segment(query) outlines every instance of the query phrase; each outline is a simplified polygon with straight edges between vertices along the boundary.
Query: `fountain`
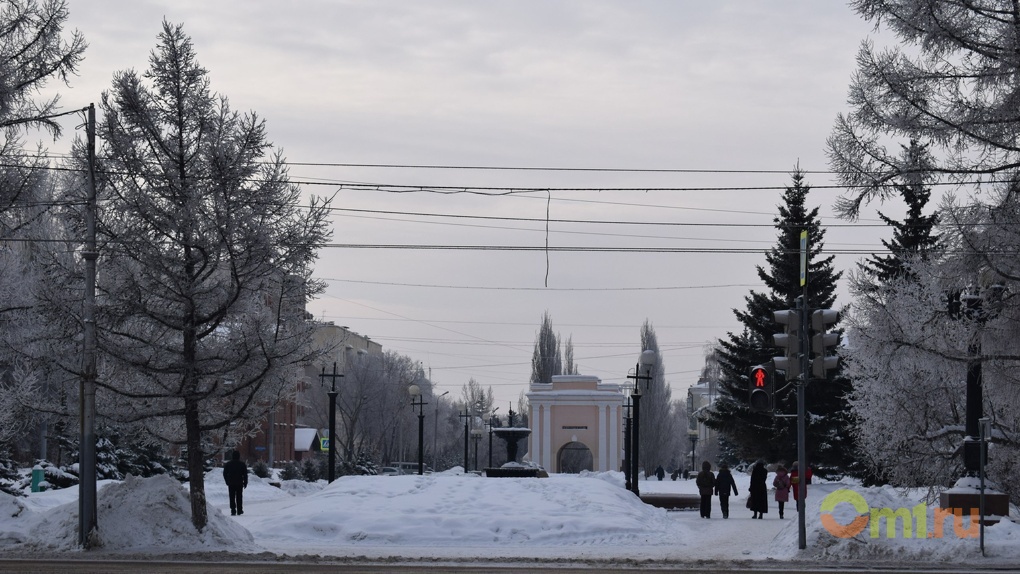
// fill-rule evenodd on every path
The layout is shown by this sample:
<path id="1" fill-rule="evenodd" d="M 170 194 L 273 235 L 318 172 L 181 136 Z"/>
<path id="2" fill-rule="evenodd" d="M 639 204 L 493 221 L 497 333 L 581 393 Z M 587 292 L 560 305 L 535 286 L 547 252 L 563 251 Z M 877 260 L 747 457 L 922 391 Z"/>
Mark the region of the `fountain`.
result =
<path id="1" fill-rule="evenodd" d="M 491 432 L 506 444 L 507 462 L 502 467 L 485 469 L 485 476 L 490 477 L 538 477 L 541 469 L 535 467 L 527 466 L 517 462 L 518 442 L 531 434 L 531 429 L 522 427 L 515 427 L 515 414 L 511 407 L 508 414 L 508 427 L 491 428 Z"/>

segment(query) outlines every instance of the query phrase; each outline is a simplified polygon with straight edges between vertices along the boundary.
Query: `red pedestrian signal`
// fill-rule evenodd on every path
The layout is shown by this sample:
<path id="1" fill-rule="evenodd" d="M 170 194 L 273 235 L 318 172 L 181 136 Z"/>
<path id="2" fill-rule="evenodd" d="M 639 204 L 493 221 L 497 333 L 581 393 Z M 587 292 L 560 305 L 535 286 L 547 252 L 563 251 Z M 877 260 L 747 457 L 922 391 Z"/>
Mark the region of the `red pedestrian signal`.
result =
<path id="1" fill-rule="evenodd" d="M 757 412 L 771 412 L 773 409 L 773 372 L 767 365 L 758 365 L 750 368 L 749 374 L 748 385 L 749 394 L 748 399 L 749 405 L 752 411 Z"/>

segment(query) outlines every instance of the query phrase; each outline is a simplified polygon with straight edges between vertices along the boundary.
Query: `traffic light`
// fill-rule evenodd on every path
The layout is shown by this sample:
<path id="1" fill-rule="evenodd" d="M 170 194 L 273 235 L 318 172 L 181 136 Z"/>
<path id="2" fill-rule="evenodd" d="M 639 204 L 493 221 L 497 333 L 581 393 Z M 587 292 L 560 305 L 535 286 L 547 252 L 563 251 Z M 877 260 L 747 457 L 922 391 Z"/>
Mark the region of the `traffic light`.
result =
<path id="1" fill-rule="evenodd" d="M 811 350 L 812 354 L 811 365 L 812 375 L 816 378 L 823 379 L 827 377 L 827 371 L 836 368 L 838 364 L 838 356 L 828 354 L 830 348 L 834 348 L 838 344 L 839 338 L 838 333 L 826 332 L 827 328 L 839 320 L 838 312 L 831 309 L 819 309 L 814 311 L 811 316 L 812 329 L 814 333 L 811 342 Z"/>
<path id="2" fill-rule="evenodd" d="M 780 334 L 774 334 L 773 338 L 775 346 L 785 349 L 784 356 L 773 358 L 775 369 L 784 371 L 786 380 L 790 381 L 797 378 L 801 374 L 800 351 L 800 328 L 801 324 L 800 313 L 798 309 L 774 311 L 774 317 L 776 322 L 785 326 L 784 333 Z"/>
<path id="3" fill-rule="evenodd" d="M 750 368 L 748 385 L 749 393 L 749 403 L 750 407 L 753 412 L 771 412 L 773 409 L 773 392 L 774 388 L 773 381 L 774 374 L 771 368 L 767 365 L 757 365 Z"/>

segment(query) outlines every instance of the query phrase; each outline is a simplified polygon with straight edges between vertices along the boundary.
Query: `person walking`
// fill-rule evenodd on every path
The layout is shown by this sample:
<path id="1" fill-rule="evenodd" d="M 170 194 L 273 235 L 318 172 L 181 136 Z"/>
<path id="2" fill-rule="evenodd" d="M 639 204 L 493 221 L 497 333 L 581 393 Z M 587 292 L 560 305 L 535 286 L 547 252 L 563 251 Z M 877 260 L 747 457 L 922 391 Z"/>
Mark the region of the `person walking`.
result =
<path id="1" fill-rule="evenodd" d="M 776 476 L 773 481 L 773 485 L 776 489 L 774 497 L 778 504 L 779 518 L 784 519 L 784 504 L 789 501 L 791 482 L 785 466 L 781 465 L 776 469 Z"/>
<path id="2" fill-rule="evenodd" d="M 658 465 L 655 471 L 656 478 L 657 476 L 658 481 L 662 481 L 665 475 L 665 472 L 661 465 Z"/>
<path id="3" fill-rule="evenodd" d="M 767 477 L 767 471 L 763 461 L 758 461 L 754 466 L 752 470 L 749 489 L 749 500 L 748 507 L 753 513 L 752 519 L 763 519 L 763 514 L 768 512 L 767 487 L 766 483 Z"/>
<path id="4" fill-rule="evenodd" d="M 247 487 L 248 483 L 248 469 L 244 462 L 240 461 L 240 453 L 234 449 L 231 456 L 231 460 L 224 464 L 223 469 L 223 477 L 228 489 L 229 500 L 231 515 L 239 515 L 243 514 L 243 489 Z"/>
<path id="5" fill-rule="evenodd" d="M 727 464 L 723 463 L 719 467 L 719 471 L 715 483 L 715 494 L 719 497 L 721 510 L 724 519 L 728 519 L 729 509 L 729 498 L 731 490 L 734 496 L 738 495 L 737 487 Z"/>
<path id="6" fill-rule="evenodd" d="M 702 465 L 702 471 L 697 475 L 696 482 L 701 498 L 700 512 L 702 518 L 710 518 L 711 510 L 711 502 L 716 482 L 715 477 L 711 470 L 711 463 L 705 460 Z"/>
<path id="7" fill-rule="evenodd" d="M 799 485 L 800 475 L 798 467 L 799 464 L 796 460 L 793 464 L 789 475 L 795 503 L 799 500 Z M 805 498 L 807 493 L 806 486 L 807 485 L 811 484 L 812 476 L 812 472 L 810 466 L 808 466 L 805 475 L 806 484 L 805 487 Z"/>

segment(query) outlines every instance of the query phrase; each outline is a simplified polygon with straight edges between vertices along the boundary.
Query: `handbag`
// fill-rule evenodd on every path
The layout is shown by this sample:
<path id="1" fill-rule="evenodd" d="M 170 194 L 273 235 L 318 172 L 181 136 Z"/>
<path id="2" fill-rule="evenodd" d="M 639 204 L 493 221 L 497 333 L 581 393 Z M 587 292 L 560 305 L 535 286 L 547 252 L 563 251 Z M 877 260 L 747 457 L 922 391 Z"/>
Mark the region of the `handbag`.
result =
<path id="1" fill-rule="evenodd" d="M 748 498 L 746 500 L 745 506 L 747 509 L 751 509 L 752 507 L 752 501 L 750 496 L 748 496 Z"/>

